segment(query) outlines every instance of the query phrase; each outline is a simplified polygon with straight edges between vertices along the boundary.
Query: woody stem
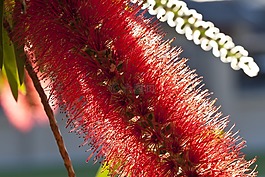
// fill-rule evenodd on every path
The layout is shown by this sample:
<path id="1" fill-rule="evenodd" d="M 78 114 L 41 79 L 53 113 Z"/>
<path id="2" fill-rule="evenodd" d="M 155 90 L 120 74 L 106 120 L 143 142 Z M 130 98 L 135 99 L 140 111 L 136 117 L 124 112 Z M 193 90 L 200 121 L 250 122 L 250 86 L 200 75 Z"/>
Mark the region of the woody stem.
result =
<path id="1" fill-rule="evenodd" d="M 64 142 L 55 118 L 54 115 L 53 111 L 48 102 L 47 96 L 46 95 L 41 85 L 40 84 L 39 80 L 30 62 L 28 61 L 25 62 L 26 69 L 33 82 L 35 88 L 39 95 L 41 99 L 41 101 L 47 116 L 48 116 L 50 127 L 55 138 L 59 151 L 64 162 L 65 167 L 68 173 L 68 177 L 74 177 L 76 176 L 72 165 L 71 160 L 64 144 Z"/>
<path id="2" fill-rule="evenodd" d="M 25 64 L 26 69 L 29 75 L 33 82 L 35 88 L 38 93 L 47 116 L 50 124 L 50 127 L 55 138 L 59 151 L 64 162 L 65 167 L 68 173 L 68 177 L 76 177 L 72 164 L 70 157 L 64 144 L 64 142 L 55 118 L 54 115 L 53 111 L 48 102 L 47 96 L 46 95 L 43 89 L 35 72 L 31 64 L 24 55 L 26 61 Z M 3 25 L 5 29 L 8 33 L 10 38 L 11 34 L 10 36 L 12 30 L 9 24 L 5 18 L 3 20 Z M 19 51 L 23 51 L 22 49 L 18 47 L 17 50 Z"/>

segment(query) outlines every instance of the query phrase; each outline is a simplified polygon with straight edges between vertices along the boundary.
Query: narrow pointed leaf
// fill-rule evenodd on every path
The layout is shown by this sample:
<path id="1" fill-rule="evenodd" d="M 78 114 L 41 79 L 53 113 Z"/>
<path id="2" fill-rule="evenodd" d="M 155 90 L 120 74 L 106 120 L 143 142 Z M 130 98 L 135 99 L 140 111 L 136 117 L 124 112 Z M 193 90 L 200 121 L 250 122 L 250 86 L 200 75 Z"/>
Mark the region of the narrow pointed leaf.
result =
<path id="1" fill-rule="evenodd" d="M 2 36 L 3 26 L 3 20 L 4 4 L 4 0 L 0 0 L 0 69 L 2 68 L 3 62 L 3 40 Z"/>
<path id="2" fill-rule="evenodd" d="M 24 81 L 24 75 L 25 73 L 24 74 L 25 69 L 24 71 L 25 61 L 26 57 L 24 53 L 23 48 L 19 48 L 15 45 L 14 45 L 16 50 L 15 51 L 15 55 L 17 67 L 18 74 L 19 80 L 19 84 L 22 85 Z"/>
<path id="3" fill-rule="evenodd" d="M 17 67 L 16 61 L 16 57 L 15 53 L 14 46 L 8 36 L 8 34 L 4 28 L 2 32 L 3 42 L 3 69 L 5 73 L 7 78 L 13 95 L 16 101 L 18 97 L 18 88 L 20 84 Z"/>

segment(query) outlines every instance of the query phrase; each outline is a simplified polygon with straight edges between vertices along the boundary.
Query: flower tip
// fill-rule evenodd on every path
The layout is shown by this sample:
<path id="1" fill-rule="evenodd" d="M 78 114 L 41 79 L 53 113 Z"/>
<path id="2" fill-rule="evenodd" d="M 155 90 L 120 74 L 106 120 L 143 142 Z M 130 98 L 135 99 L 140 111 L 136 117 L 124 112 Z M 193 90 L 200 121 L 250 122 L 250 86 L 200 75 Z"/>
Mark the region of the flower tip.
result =
<path id="1" fill-rule="evenodd" d="M 255 63 L 253 58 L 251 57 L 241 57 L 239 62 L 238 63 L 238 67 L 243 69 L 243 70 L 245 73 L 246 74 L 250 77 L 254 77 L 257 76 L 260 70 L 260 69 L 256 63 Z"/>

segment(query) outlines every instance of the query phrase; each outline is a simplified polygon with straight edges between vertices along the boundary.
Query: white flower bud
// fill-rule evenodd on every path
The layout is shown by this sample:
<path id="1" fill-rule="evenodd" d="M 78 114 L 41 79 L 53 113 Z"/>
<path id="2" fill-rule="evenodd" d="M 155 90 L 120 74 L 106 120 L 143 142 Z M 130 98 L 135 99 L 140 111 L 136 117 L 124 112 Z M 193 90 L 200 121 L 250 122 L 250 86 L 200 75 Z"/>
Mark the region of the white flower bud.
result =
<path id="1" fill-rule="evenodd" d="M 163 22 L 167 21 L 168 25 L 175 28 L 176 32 L 180 34 L 184 34 L 188 40 L 193 40 L 196 45 L 200 45 L 203 50 L 207 51 L 212 50 L 213 55 L 220 58 L 222 62 L 227 63 L 231 62 L 231 66 L 234 70 L 243 69 L 244 72 L 251 77 L 256 76 L 259 71 L 259 68 L 252 58 L 248 56 L 248 52 L 241 46 L 235 46 L 234 42 L 233 42 L 231 37 L 220 32 L 220 30 L 211 22 L 207 21 L 203 21 L 201 14 L 197 13 L 197 10 L 189 9 L 184 1 L 176 0 L 149 0 L 145 1 L 141 0 L 131 0 L 132 3 L 136 3 L 141 4 L 143 8 L 148 8 L 148 12 L 152 15 L 156 15 L 159 20 Z"/>

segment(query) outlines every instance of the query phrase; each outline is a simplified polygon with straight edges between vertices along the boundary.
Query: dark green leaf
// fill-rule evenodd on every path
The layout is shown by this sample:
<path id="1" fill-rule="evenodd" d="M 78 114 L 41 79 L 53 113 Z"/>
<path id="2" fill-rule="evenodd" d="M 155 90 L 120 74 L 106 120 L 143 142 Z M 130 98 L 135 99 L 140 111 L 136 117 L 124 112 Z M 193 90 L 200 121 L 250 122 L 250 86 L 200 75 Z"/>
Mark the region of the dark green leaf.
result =
<path id="1" fill-rule="evenodd" d="M 5 73 L 13 95 L 15 99 L 16 101 L 18 97 L 18 89 L 20 85 L 17 66 L 16 62 L 16 58 L 15 53 L 14 46 L 8 36 L 8 34 L 4 28 L 2 32 L 3 42 L 3 70 Z"/>
<path id="2" fill-rule="evenodd" d="M 2 33 L 3 29 L 3 21 L 4 5 L 4 0 L 0 0 L 0 69 L 2 68 L 3 64 L 3 39 L 2 35 L 3 31 Z"/>
<path id="3" fill-rule="evenodd" d="M 23 48 L 19 47 L 21 48 L 17 47 L 17 45 L 14 45 L 16 50 L 15 51 L 17 68 L 18 72 L 19 80 L 20 85 L 22 85 L 24 81 L 24 68 L 25 64 L 26 56 L 24 52 Z"/>

